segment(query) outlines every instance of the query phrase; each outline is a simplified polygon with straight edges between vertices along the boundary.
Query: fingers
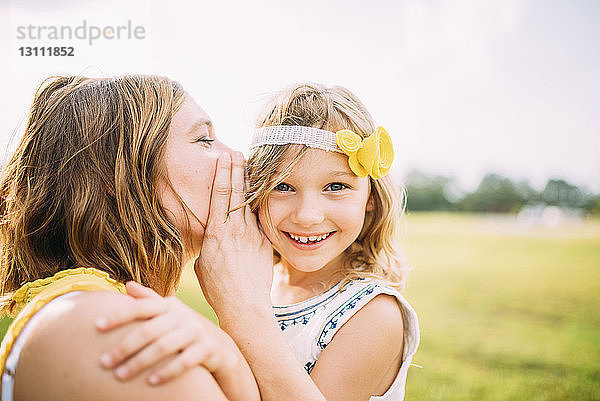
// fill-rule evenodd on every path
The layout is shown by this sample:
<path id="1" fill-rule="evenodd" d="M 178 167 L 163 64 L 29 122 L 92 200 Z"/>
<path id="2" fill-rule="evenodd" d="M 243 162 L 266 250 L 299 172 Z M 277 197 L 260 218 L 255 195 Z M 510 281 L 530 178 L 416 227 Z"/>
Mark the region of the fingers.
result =
<path id="1" fill-rule="evenodd" d="M 207 225 L 214 224 L 221 224 L 226 221 L 229 208 L 231 192 L 231 158 L 229 153 L 222 153 L 217 160 L 217 164 L 214 177 Z"/>
<path id="2" fill-rule="evenodd" d="M 156 384 L 163 383 L 176 377 L 195 366 L 204 365 L 211 373 L 218 365 L 216 354 L 210 350 L 211 349 L 204 344 L 200 343 L 195 343 L 187 348 L 173 360 L 164 367 L 157 371 L 152 373 L 148 378 L 148 382 L 151 384 Z"/>
<path id="3" fill-rule="evenodd" d="M 135 320 L 145 319 L 149 319 L 164 312 L 167 306 L 166 303 L 162 302 L 162 297 L 157 298 L 151 297 L 153 298 L 143 298 L 132 300 L 121 308 L 117 310 L 112 311 L 111 315 L 98 317 L 95 321 L 96 328 L 102 331 L 108 331 Z"/>
<path id="4" fill-rule="evenodd" d="M 137 299 L 142 298 L 160 298 L 161 296 L 151 289 L 133 281 L 128 281 L 126 285 L 127 294 Z"/>
<path id="5" fill-rule="evenodd" d="M 122 380 L 131 379 L 144 370 L 149 367 L 155 365 L 167 357 L 177 355 L 175 359 L 179 359 L 181 356 L 176 354 L 181 350 L 185 349 L 196 340 L 196 333 L 187 327 L 170 331 L 165 334 L 133 356 L 115 370 L 115 376 Z"/>
<path id="6" fill-rule="evenodd" d="M 103 367 L 107 368 L 111 368 L 118 365 L 122 362 L 136 353 L 151 343 L 160 338 L 166 333 L 172 330 L 176 323 L 167 315 L 162 315 L 153 319 L 133 330 L 117 345 L 101 355 L 100 360 Z"/>
<path id="7" fill-rule="evenodd" d="M 244 220 L 247 224 L 249 223 L 256 222 L 256 215 L 252 211 L 250 205 L 246 205 L 244 208 Z M 249 172 L 247 164 L 245 162 L 244 169 L 244 191 L 245 197 L 249 195 L 250 187 L 250 183 Z"/>
<path id="8" fill-rule="evenodd" d="M 245 201 L 245 187 L 246 185 L 245 160 L 241 152 L 234 152 L 233 157 L 226 153 L 221 154 L 218 159 L 213 184 L 211 198 L 211 204 L 209 210 L 208 224 L 222 224 L 231 218 L 245 220 L 247 214 L 244 207 L 240 207 Z"/>

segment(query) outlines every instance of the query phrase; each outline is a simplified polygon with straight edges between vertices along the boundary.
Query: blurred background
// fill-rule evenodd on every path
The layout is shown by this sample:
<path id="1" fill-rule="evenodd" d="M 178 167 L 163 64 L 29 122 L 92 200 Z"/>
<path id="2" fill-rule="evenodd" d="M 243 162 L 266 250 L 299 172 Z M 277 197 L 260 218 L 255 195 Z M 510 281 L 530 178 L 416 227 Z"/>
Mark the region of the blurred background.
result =
<path id="1" fill-rule="evenodd" d="M 292 83 L 308 81 L 345 86 L 357 94 L 375 118 L 393 136 L 396 158 L 392 176 L 407 189 L 407 210 L 402 241 L 413 269 L 405 293 L 421 317 L 422 343 L 408 380 L 406 400 L 600 400 L 600 112 L 600 3 L 592 0 L 419 1 L 374 0 L 370 2 L 328 1 L 150 1 L 0 0 L 0 78 L 4 94 L 0 98 L 0 144 L 6 161 L 22 134 L 35 89 L 48 75 L 69 74 L 100 76 L 136 73 L 165 75 L 178 80 L 213 119 L 220 139 L 240 151 L 247 148 L 255 115 L 271 93 Z M 214 319 L 190 270 L 186 270 L 178 296 Z M 41 47 L 71 47 L 73 56 L 41 55 Z"/>

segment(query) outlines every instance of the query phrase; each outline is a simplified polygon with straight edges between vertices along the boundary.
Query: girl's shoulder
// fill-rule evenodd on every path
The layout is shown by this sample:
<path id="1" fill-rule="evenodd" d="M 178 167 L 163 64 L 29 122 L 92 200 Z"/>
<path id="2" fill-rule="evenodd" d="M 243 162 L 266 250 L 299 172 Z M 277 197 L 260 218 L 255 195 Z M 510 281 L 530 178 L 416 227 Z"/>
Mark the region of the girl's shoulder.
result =
<path id="1" fill-rule="evenodd" d="M 397 289 L 382 280 L 370 279 L 352 280 L 342 288 L 336 298 L 323 313 L 324 319 L 317 336 L 316 344 L 317 348 L 312 350 L 319 360 L 308 368 L 313 368 L 311 375 L 321 383 L 331 382 L 333 376 L 340 374 L 347 378 L 352 378 L 347 384 L 351 389 L 354 382 L 371 383 L 371 394 L 379 394 L 386 399 L 402 399 L 407 370 L 417 349 L 419 341 L 418 320 L 413 308 Z"/>
<path id="2" fill-rule="evenodd" d="M 353 309 L 355 304 L 359 306 L 364 305 L 380 295 L 389 295 L 391 300 L 399 305 L 405 318 L 411 318 L 417 321 L 417 316 L 415 311 L 409 302 L 397 288 L 392 283 L 379 279 L 363 278 L 365 279 L 356 279 L 349 282 L 340 289 L 339 296 L 341 299 L 345 299 L 348 304 L 347 309 Z"/>
<path id="3" fill-rule="evenodd" d="M 405 340 L 405 355 L 415 354 L 419 341 L 419 326 L 417 314 L 411 305 L 401 293 L 389 283 L 379 279 L 357 279 L 349 282 L 340 290 L 333 301 L 329 303 L 327 317 L 324 321 L 317 342 L 318 347 L 324 349 L 343 325 L 356 315 L 360 315 L 360 320 L 367 324 L 373 324 L 384 330 L 403 331 Z"/>

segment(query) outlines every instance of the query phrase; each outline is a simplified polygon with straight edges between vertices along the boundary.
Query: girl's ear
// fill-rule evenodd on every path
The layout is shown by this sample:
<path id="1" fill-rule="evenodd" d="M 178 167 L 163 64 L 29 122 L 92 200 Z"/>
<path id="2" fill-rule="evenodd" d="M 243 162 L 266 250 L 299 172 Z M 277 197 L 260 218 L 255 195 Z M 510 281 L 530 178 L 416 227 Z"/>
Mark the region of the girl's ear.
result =
<path id="1" fill-rule="evenodd" d="M 366 212 L 370 212 L 374 210 L 375 208 L 375 203 L 374 199 L 372 195 L 370 195 L 366 205 Z"/>

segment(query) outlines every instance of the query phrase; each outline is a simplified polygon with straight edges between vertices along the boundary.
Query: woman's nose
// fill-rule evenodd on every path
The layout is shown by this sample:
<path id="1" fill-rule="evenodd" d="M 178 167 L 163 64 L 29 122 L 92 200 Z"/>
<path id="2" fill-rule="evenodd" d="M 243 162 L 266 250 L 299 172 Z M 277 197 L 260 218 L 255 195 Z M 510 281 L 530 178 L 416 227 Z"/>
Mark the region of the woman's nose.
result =
<path id="1" fill-rule="evenodd" d="M 307 227 L 313 225 L 320 224 L 324 219 L 324 214 L 318 200 L 311 196 L 303 196 L 298 202 L 291 216 L 291 221 L 299 226 Z"/>
<path id="2" fill-rule="evenodd" d="M 221 153 L 228 153 L 232 156 L 235 151 L 223 143 L 217 140 L 213 143 L 213 149 L 216 150 Z"/>

